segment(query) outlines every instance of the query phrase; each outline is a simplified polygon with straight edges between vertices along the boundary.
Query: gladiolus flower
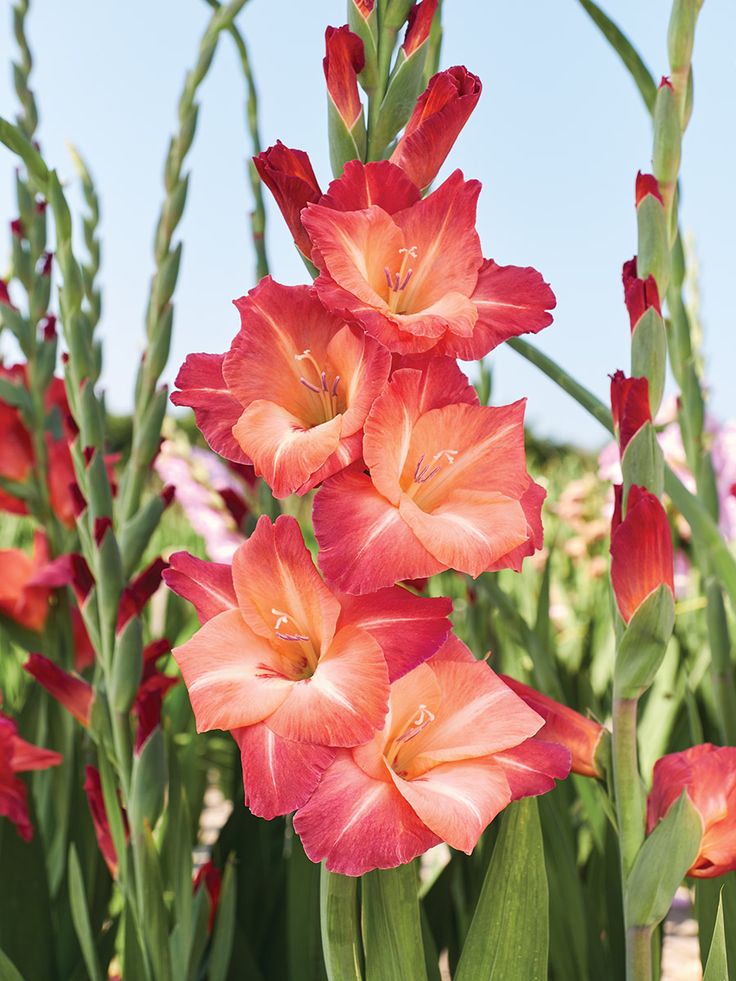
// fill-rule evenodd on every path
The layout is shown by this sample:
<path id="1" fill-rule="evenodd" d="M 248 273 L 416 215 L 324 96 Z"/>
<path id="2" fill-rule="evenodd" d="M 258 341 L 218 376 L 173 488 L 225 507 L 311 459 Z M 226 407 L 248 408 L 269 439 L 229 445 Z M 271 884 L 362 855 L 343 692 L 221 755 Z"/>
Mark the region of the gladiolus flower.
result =
<path id="1" fill-rule="evenodd" d="M 623 265 L 622 278 L 625 303 L 629 314 L 632 333 L 646 311 L 652 307 L 661 317 L 661 307 L 658 289 L 654 275 L 649 275 L 645 281 L 637 277 L 637 259 L 634 257 Z"/>
<path id="2" fill-rule="evenodd" d="M 703 833 L 697 857 L 687 875 L 698 878 L 712 878 L 736 870 L 736 748 L 702 744 L 662 757 L 654 766 L 652 787 L 647 804 L 647 829 L 649 834 L 666 814 L 684 790 L 702 819 Z"/>
<path id="3" fill-rule="evenodd" d="M 535 737 L 564 746 L 571 752 L 572 771 L 581 775 L 601 778 L 602 772 L 597 757 L 602 738 L 606 730 L 593 719 L 587 718 L 565 705 L 506 675 L 500 675 L 501 679 L 531 708 L 544 719 L 544 725 L 537 733 Z"/>
<path id="4" fill-rule="evenodd" d="M 249 459 L 279 498 L 306 491 L 360 457 L 363 423 L 374 400 L 384 387 L 390 370 L 390 355 L 379 343 L 325 310 L 312 288 L 280 286 L 268 277 L 237 303 L 243 326 L 223 361 L 222 377 L 234 407 L 227 419 L 239 454 L 231 454 L 230 445 L 221 439 L 222 416 L 218 420 L 214 411 L 199 415 L 198 422 L 213 448 L 232 459 Z M 191 355 L 176 382 L 183 390 L 171 396 L 175 404 L 201 406 L 206 383 L 198 381 L 201 355 Z"/>
<path id="5" fill-rule="evenodd" d="M 633 484 L 629 490 L 625 518 L 620 521 L 620 509 L 615 510 L 611 540 L 611 579 L 618 607 L 626 624 L 650 594 L 663 585 L 667 586 L 674 596 L 674 560 L 671 534 L 666 514 L 662 505 L 656 496 Z"/>
<path id="6" fill-rule="evenodd" d="M 83 786 L 87 799 L 100 851 L 107 865 L 112 878 L 116 878 L 118 869 L 118 858 L 112 836 L 105 806 L 101 782 L 100 773 L 95 767 L 87 765 L 85 769 L 85 781 Z M 121 806 L 121 814 L 126 842 L 129 837 L 129 829 L 126 811 Z"/>
<path id="7" fill-rule="evenodd" d="M 405 57 L 410 58 L 424 44 L 428 41 L 433 20 L 438 0 L 421 0 L 412 7 L 409 14 L 406 33 L 401 48 Z"/>
<path id="8" fill-rule="evenodd" d="M 173 651 L 189 692 L 199 732 L 219 728 L 234 731 L 243 759 L 246 802 L 256 815 L 270 817 L 293 810 L 306 800 L 338 748 L 366 742 L 384 723 L 390 682 L 435 653 L 449 633 L 450 600 L 419 599 L 398 587 L 357 603 L 332 593 L 320 578 L 294 518 L 282 516 L 274 523 L 261 516 L 252 537 L 237 550 L 231 567 L 204 562 L 182 552 L 173 556 L 165 577 L 168 586 L 194 604 L 204 624 L 189 642 Z"/>
<path id="9" fill-rule="evenodd" d="M 391 685 L 390 708 L 385 724 L 369 743 L 352 749 L 340 749 L 320 780 L 312 797 L 294 816 L 294 826 L 310 859 L 325 862 L 330 871 L 357 876 L 377 868 L 390 868 L 407 863 L 440 840 L 470 854 L 485 827 L 514 798 L 505 766 L 497 757 L 525 743 L 542 726 L 542 719 L 505 685 L 485 663 L 480 662 L 453 636 L 438 654 Z M 566 763 L 559 772 L 556 759 L 551 768 L 564 777 L 569 770 L 569 754 L 563 751 Z"/>
<path id="10" fill-rule="evenodd" d="M 59 753 L 32 745 L 21 738 L 18 734 L 16 724 L 7 716 L 0 711 L 0 815 L 9 818 L 15 825 L 21 837 L 26 841 L 30 841 L 33 833 L 28 811 L 26 786 L 17 776 L 21 772 L 43 769 L 61 764 L 62 758 Z"/>
<path id="11" fill-rule="evenodd" d="M 327 579 L 346 592 L 363 593 L 403 580 L 429 576 L 450 567 L 477 577 L 482 571 L 511 567 L 519 570 L 523 557 L 542 547 L 541 506 L 545 493 L 526 473 L 523 428 L 524 402 L 500 408 L 480 407 L 475 391 L 453 361 L 439 357 L 395 371 L 385 393 L 376 400 L 366 421 L 363 454 L 369 475 L 358 465 L 327 480 L 315 499 L 313 516 L 316 536 L 320 546 L 320 566 Z"/>
<path id="12" fill-rule="evenodd" d="M 261 179 L 271 192 L 284 218 L 299 251 L 307 258 L 311 258 L 311 245 L 308 235 L 301 222 L 300 212 L 310 203 L 316 203 L 320 198 L 322 193 L 314 173 L 307 153 L 301 150 L 288 148 L 278 140 L 276 144 L 253 158 L 254 165 Z"/>
<path id="13" fill-rule="evenodd" d="M 209 859 L 198 869 L 193 882 L 193 890 L 195 894 L 203 885 L 206 890 L 210 904 L 210 910 L 208 922 L 208 933 L 212 933 L 219 901 L 222 882 L 222 871 Z"/>
<path id="14" fill-rule="evenodd" d="M 25 670 L 37 680 L 49 693 L 57 701 L 62 705 L 85 727 L 89 726 L 94 698 L 94 692 L 91 685 L 83 679 L 65 671 L 47 657 L 33 652 L 23 666 Z"/>
<path id="15" fill-rule="evenodd" d="M 358 90 L 357 77 L 363 69 L 365 63 L 363 41 L 346 26 L 338 28 L 327 27 L 325 35 L 326 53 L 323 61 L 323 65 L 329 98 L 349 131 L 352 130 L 362 113 L 362 106 Z"/>
<path id="16" fill-rule="evenodd" d="M 480 79 L 462 66 L 455 66 L 434 75 L 418 100 L 410 119 L 390 158 L 391 162 L 401 167 L 418 187 L 424 188 L 435 178 L 457 138 L 480 98 L 482 87 Z"/>
<path id="17" fill-rule="evenodd" d="M 481 183 L 464 180 L 461 171 L 455 171 L 435 192 L 392 214 L 376 203 L 362 210 L 338 211 L 321 204 L 308 205 L 301 217 L 314 245 L 312 258 L 322 273 L 314 284 L 324 305 L 338 315 L 352 319 L 393 352 L 445 354 L 469 360 L 479 358 L 510 337 L 527 332 L 537 332 L 552 322 L 548 310 L 555 306 L 555 297 L 538 272 L 528 267 L 503 267 L 483 258 L 475 227 L 476 205 Z"/>
<path id="18" fill-rule="evenodd" d="M 619 438 L 620 453 L 622 454 L 630 441 L 644 424 L 652 421 L 649 399 L 649 384 L 646 377 L 627 378 L 620 369 L 611 376 L 611 402 L 613 422 Z"/>
<path id="19" fill-rule="evenodd" d="M 42 630 L 48 614 L 51 589 L 36 581 L 39 574 L 48 563 L 48 550 L 46 540 L 41 532 L 34 536 L 33 551 L 30 556 L 21 549 L 0 549 L 0 613 L 27 629 L 38 632 Z"/>

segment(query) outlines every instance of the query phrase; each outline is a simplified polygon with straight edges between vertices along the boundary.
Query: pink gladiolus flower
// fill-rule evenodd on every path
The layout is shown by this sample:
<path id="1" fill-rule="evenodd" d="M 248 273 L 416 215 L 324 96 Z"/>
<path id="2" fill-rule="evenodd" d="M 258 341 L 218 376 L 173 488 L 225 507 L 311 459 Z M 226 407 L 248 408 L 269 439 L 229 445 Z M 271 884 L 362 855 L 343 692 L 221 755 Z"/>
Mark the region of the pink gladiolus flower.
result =
<path id="1" fill-rule="evenodd" d="M 619 438 L 620 453 L 622 454 L 630 441 L 644 424 L 652 420 L 649 401 L 649 385 L 646 377 L 627 378 L 622 371 L 616 371 L 611 377 L 610 393 L 613 423 Z"/>
<path id="2" fill-rule="evenodd" d="M 363 453 L 370 475 L 358 465 L 327 480 L 315 499 L 313 516 L 316 536 L 320 546 L 320 566 L 327 579 L 346 592 L 363 594 L 398 581 L 433 575 L 451 567 L 476 577 L 486 570 L 521 567 L 522 559 L 542 546 L 541 507 L 545 492 L 530 479 L 525 467 L 523 424 L 524 402 L 500 408 L 480 407 L 475 391 L 453 361 L 435 357 L 395 371 L 385 393 L 377 399 L 366 420 Z"/>
<path id="3" fill-rule="evenodd" d="M 377 868 L 390 868 L 405 864 L 441 840 L 470 854 L 485 827 L 515 797 L 538 792 L 522 774 L 521 760 L 512 757 L 515 750 L 530 743 L 544 721 L 507 687 L 485 663 L 480 662 L 453 636 L 439 653 L 391 685 L 389 713 L 384 726 L 369 743 L 352 749 L 340 749 L 307 803 L 295 814 L 294 827 L 312 861 L 324 861 L 330 871 L 357 876 Z M 541 752 L 535 759 L 527 752 L 524 762 L 525 771 L 542 777 L 548 790 L 556 778 L 567 776 L 570 765 L 569 752 L 553 746 L 546 755 L 543 743 Z"/>
<path id="4" fill-rule="evenodd" d="M 301 218 L 314 244 L 312 258 L 322 273 L 314 284 L 324 305 L 337 314 L 350 317 L 394 353 L 418 353 L 426 351 L 468 359 L 480 358 L 509 337 L 528 332 L 536 333 L 553 321 L 549 310 L 555 306 L 554 295 L 539 273 L 528 267 L 501 267 L 491 260 L 484 260 L 475 227 L 476 203 L 480 188 L 479 181 L 465 181 L 461 172 L 456 170 L 437 190 L 404 209 L 390 212 L 375 203 L 361 210 L 341 212 L 322 204 L 307 206 Z"/>
<path id="5" fill-rule="evenodd" d="M 717 747 L 710 744 L 702 744 L 661 758 L 654 766 L 652 787 L 647 804 L 647 829 L 649 834 L 685 790 L 701 818 L 703 825 L 703 834 L 697 857 L 687 875 L 698 878 L 712 878 L 736 870 L 736 747 Z"/>
<path id="6" fill-rule="evenodd" d="M 620 504 L 614 511 L 611 541 L 611 579 L 618 607 L 624 620 L 628 622 L 639 607 L 652 592 L 662 585 L 666 585 L 674 595 L 674 571 L 672 538 L 666 514 L 658 498 L 637 485 L 632 485 L 628 494 L 625 519 L 620 520 Z"/>
<path id="7" fill-rule="evenodd" d="M 406 128 L 390 158 L 391 162 L 402 168 L 419 188 L 427 187 L 435 177 L 480 98 L 482 87 L 480 79 L 462 66 L 455 66 L 434 75 L 418 100 Z"/>
<path id="8" fill-rule="evenodd" d="M 306 491 L 360 457 L 363 424 L 373 401 L 385 385 L 390 369 L 390 355 L 379 343 L 325 310 L 311 287 L 283 287 L 267 277 L 248 295 L 237 302 L 243 325 L 222 364 L 222 378 L 231 404 L 226 418 L 232 434 L 227 442 L 222 439 L 223 416 L 216 410 L 221 394 L 212 399 L 206 393 L 207 380 L 200 380 L 200 362 L 210 356 L 190 355 L 176 382 L 184 390 L 173 394 L 172 402 L 195 407 L 200 427 L 214 449 L 237 462 L 249 459 L 279 498 Z M 197 410 L 205 402 L 207 413 Z M 237 446 L 233 453 L 230 440 Z"/>
<path id="9" fill-rule="evenodd" d="M 231 567 L 201 561 L 184 553 L 175 554 L 165 575 L 168 586 L 194 604 L 204 624 L 191 640 L 174 651 L 190 695 L 198 730 L 231 729 L 242 750 L 246 803 L 256 815 L 268 817 L 289 812 L 305 802 L 338 748 L 366 742 L 384 724 L 390 682 L 435 653 L 449 633 L 450 600 L 417 598 L 398 586 L 362 600 L 344 599 L 328 589 L 319 576 L 294 518 L 282 516 L 274 523 L 262 516 L 251 538 L 236 551 Z"/>
<path id="10" fill-rule="evenodd" d="M 15 825 L 21 837 L 26 841 L 30 841 L 33 833 L 28 811 L 26 786 L 16 774 L 27 771 L 43 769 L 61 764 L 62 758 L 59 753 L 32 745 L 19 736 L 15 722 L 0 711 L 0 815 L 9 818 Z"/>

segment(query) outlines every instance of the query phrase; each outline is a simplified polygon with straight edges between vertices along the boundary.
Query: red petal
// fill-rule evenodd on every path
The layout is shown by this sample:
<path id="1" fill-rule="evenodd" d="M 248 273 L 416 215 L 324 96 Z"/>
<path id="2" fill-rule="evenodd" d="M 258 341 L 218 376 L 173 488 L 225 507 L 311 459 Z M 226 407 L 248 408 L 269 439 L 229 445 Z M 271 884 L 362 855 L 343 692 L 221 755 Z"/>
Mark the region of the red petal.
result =
<path id="1" fill-rule="evenodd" d="M 229 391 L 223 376 L 223 364 L 225 355 L 199 353 L 188 355 L 177 376 L 175 384 L 179 390 L 172 393 L 171 400 L 174 405 L 191 407 L 194 411 L 197 425 L 212 449 L 227 459 L 237 463 L 246 464 L 250 463 L 232 434 L 232 429 L 242 413 L 242 407 Z"/>
<path id="2" fill-rule="evenodd" d="M 203 560 L 183 551 L 172 554 L 169 567 L 163 573 L 164 582 L 173 591 L 194 605 L 201 624 L 220 613 L 236 607 L 237 603 L 232 578 L 232 566 Z"/>

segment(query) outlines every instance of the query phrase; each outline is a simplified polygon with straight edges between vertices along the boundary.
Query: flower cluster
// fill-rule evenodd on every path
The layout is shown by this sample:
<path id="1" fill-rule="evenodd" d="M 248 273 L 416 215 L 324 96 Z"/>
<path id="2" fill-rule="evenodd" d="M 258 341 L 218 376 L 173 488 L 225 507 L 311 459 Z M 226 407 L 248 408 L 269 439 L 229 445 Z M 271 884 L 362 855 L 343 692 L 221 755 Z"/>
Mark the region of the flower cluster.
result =
<path id="1" fill-rule="evenodd" d="M 295 811 L 294 826 L 309 857 L 350 876 L 405 863 L 441 840 L 470 853 L 487 824 L 513 799 L 545 792 L 570 771 L 572 756 L 579 772 L 599 776 L 596 754 L 602 727 L 569 711 L 561 713 L 525 686 L 512 688 L 451 634 L 449 599 L 418 596 L 403 584 L 450 569 L 475 577 L 488 570 L 513 569 L 542 546 L 541 509 L 545 491 L 526 472 L 522 402 L 502 407 L 484 406 L 455 359 L 481 359 L 506 338 L 548 326 L 556 299 L 537 271 L 484 259 L 475 225 L 479 183 L 456 170 L 435 190 L 424 196 L 481 93 L 480 81 L 459 66 L 433 76 L 389 158 L 366 163 L 347 157 L 323 194 L 306 153 L 277 144 L 254 159 L 259 175 L 273 193 L 299 250 L 316 272 L 313 286 L 284 286 L 267 277 L 237 302 L 241 328 L 225 355 L 189 354 L 179 374 L 173 403 L 191 407 L 208 444 L 228 461 L 252 466 L 278 499 L 318 489 L 312 509 L 320 575 L 294 517 L 260 518 L 253 533 L 224 565 L 177 552 L 164 576 L 169 587 L 194 604 L 203 626 L 175 652 L 200 730 L 227 729 L 241 748 L 246 805 L 265 819 Z M 362 40 L 346 28 L 328 29 L 325 67 L 332 123 L 359 157 L 367 138 L 356 78 L 365 67 Z M 398 59 L 410 60 L 427 40 L 434 4 L 426 3 L 412 16 Z"/>

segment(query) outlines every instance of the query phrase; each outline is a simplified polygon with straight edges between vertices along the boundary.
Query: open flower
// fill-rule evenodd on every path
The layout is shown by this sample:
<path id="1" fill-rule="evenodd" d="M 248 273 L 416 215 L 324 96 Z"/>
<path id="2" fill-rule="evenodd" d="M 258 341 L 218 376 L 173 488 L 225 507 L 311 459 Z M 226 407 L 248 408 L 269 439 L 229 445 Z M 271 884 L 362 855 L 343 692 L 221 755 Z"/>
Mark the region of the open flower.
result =
<path id="1" fill-rule="evenodd" d="M 51 589 L 44 585 L 36 583 L 35 579 L 48 563 L 48 549 L 45 537 L 41 532 L 34 536 L 33 550 L 31 555 L 20 549 L 13 548 L 0 550 L 0 613 L 24 627 L 37 632 L 42 630 L 48 614 Z"/>
<path id="2" fill-rule="evenodd" d="M 32 745 L 19 736 L 15 722 L 0 711 L 0 816 L 8 817 L 15 825 L 21 837 L 26 841 L 30 841 L 33 833 L 28 811 L 26 786 L 17 774 L 21 772 L 43 769 L 61 764 L 62 758 L 59 753 Z"/>
<path id="3" fill-rule="evenodd" d="M 736 870 L 736 747 L 719 747 L 709 744 L 703 744 L 660 758 L 654 766 L 652 787 L 647 804 L 647 832 L 651 832 L 660 819 L 664 817 L 684 790 L 703 821 L 703 834 L 697 857 L 687 874 L 697 878 L 715 877 Z"/>
<path id="4" fill-rule="evenodd" d="M 282 516 L 274 523 L 262 516 L 249 540 L 237 550 L 231 567 L 204 562 L 184 553 L 175 554 L 164 577 L 171 588 L 193 602 L 204 624 L 191 640 L 173 651 L 190 695 L 198 730 L 231 729 L 242 752 L 246 801 L 254 813 L 268 817 L 293 810 L 307 799 L 338 747 L 355 746 L 370 739 L 384 723 L 390 682 L 436 652 L 449 633 L 450 600 L 418 598 L 398 587 L 361 601 L 345 601 L 328 589 L 317 572 L 294 518 Z"/>
<path id="5" fill-rule="evenodd" d="M 451 567 L 476 577 L 485 570 L 520 567 L 523 557 L 542 547 L 541 505 L 545 494 L 526 472 L 523 427 L 524 402 L 498 408 L 480 407 L 475 391 L 454 362 L 440 357 L 395 371 L 385 393 L 377 399 L 366 420 L 363 453 L 370 474 L 355 466 L 327 480 L 314 501 L 314 528 L 320 547 L 320 566 L 329 581 L 348 593 L 364 593 L 404 580 L 432 575 Z"/>
<path id="6" fill-rule="evenodd" d="M 369 743 L 354 749 L 340 749 L 307 803 L 295 814 L 294 827 L 312 861 L 324 861 L 330 871 L 357 876 L 376 868 L 390 868 L 407 863 L 440 840 L 470 854 L 485 827 L 513 798 L 523 795 L 521 786 L 511 790 L 519 771 L 503 762 L 502 754 L 528 743 L 544 721 L 506 686 L 484 662 L 480 662 L 453 636 L 439 653 L 391 685 L 389 714 L 384 725 Z M 565 777 L 569 771 L 569 753 L 552 746 L 545 762 L 526 763 L 530 771 L 541 765 L 551 788 L 555 777 Z"/>
<path id="7" fill-rule="evenodd" d="M 338 211 L 324 203 L 310 204 L 302 213 L 302 222 L 315 246 L 311 257 L 322 273 L 314 283 L 325 306 L 337 314 L 352 319 L 392 351 L 400 353 L 428 352 L 467 359 L 480 358 L 509 337 L 528 332 L 537 332 L 553 321 L 549 310 L 555 306 L 554 295 L 539 273 L 528 267 L 499 266 L 492 260 L 484 260 L 475 226 L 479 181 L 465 181 L 461 172 L 456 170 L 438 189 L 423 199 L 419 198 L 407 207 L 389 211 L 376 203 L 358 210 Z"/>
<path id="8" fill-rule="evenodd" d="M 222 380 L 232 404 L 228 423 L 240 453 L 239 461 L 251 460 L 257 474 L 263 476 L 278 498 L 305 491 L 360 457 L 363 424 L 373 401 L 385 385 L 390 369 L 390 355 L 379 343 L 325 310 L 312 288 L 280 286 L 268 277 L 237 303 L 243 324 L 222 364 Z M 192 355 L 176 382 L 183 390 L 171 396 L 175 404 L 197 406 L 204 383 L 198 383 L 196 368 L 201 355 Z M 201 429 L 215 450 L 234 458 L 218 439 L 223 416 L 212 413 L 197 418 Z"/>

